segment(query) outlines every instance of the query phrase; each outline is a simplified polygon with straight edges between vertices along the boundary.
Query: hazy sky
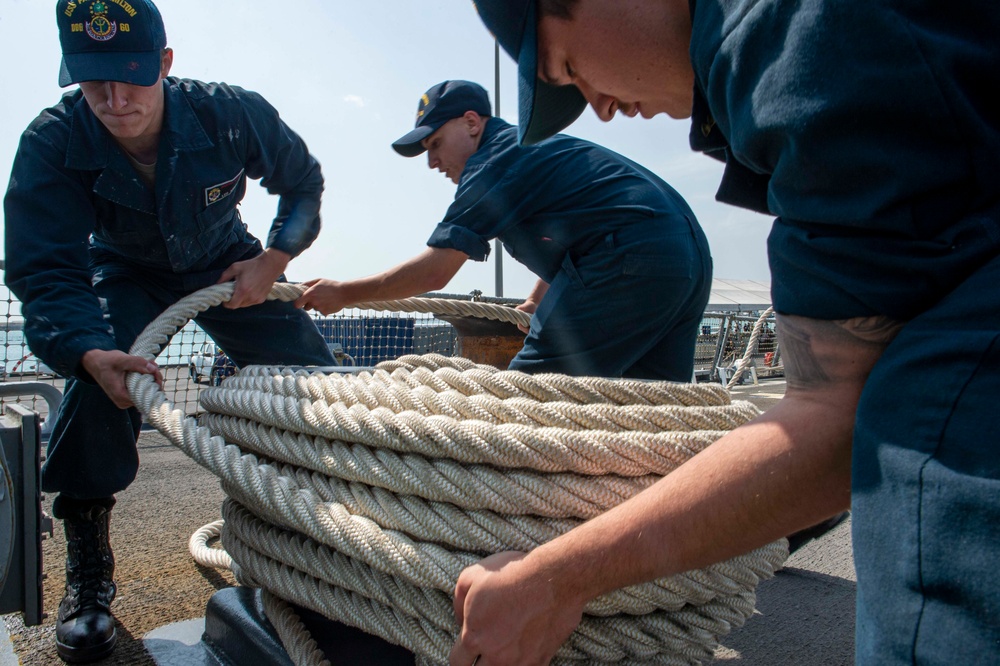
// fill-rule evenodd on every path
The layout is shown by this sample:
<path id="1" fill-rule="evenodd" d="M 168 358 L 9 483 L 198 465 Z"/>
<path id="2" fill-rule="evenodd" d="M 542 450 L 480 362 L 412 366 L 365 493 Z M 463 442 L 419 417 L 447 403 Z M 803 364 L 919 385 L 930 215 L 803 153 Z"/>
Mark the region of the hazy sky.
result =
<path id="1" fill-rule="evenodd" d="M 494 100 L 494 42 L 476 15 L 470 0 L 389 0 L 385 2 L 218 0 L 159 0 L 169 44 L 175 51 L 172 75 L 237 85 L 263 94 L 302 137 L 322 165 L 327 184 L 322 206 L 323 230 L 313 246 L 290 264 L 287 275 L 293 281 L 322 277 L 348 279 L 376 273 L 419 252 L 453 198 L 455 186 L 442 175 L 428 169 L 425 156 L 409 159 L 398 156 L 389 145 L 413 126 L 419 96 L 432 85 L 446 79 L 469 79 L 485 85 Z M 688 123 L 661 116 L 653 120 L 619 118 L 604 124 L 589 110 L 565 132 L 602 144 L 650 168 L 678 190 L 692 207 L 709 237 L 717 278 L 769 280 L 764 246 L 771 219 L 713 201 L 722 166 L 710 158 L 691 152 L 687 143 Z M 41 110 L 56 103 L 63 91 L 57 84 L 60 55 L 53 0 L 0 0 L 0 61 L 3 65 L 0 117 L 0 179 L 5 188 L 20 133 Z M 256 236 L 265 239 L 277 201 L 252 182 L 242 206 L 243 219 Z M 445 291 L 462 294 L 478 288 L 488 295 L 495 293 L 493 256 L 486 263 L 468 262 Z M 517 123 L 516 65 L 501 51 L 500 116 Z M 504 256 L 504 297 L 525 297 L 536 278 L 508 256 Z"/>

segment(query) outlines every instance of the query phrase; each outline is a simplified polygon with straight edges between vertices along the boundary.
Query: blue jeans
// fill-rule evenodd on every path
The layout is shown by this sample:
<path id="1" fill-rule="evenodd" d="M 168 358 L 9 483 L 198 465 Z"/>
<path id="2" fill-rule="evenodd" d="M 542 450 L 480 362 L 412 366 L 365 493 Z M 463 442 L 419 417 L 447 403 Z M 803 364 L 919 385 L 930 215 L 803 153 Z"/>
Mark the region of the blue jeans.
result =
<path id="1" fill-rule="evenodd" d="M 99 386 L 71 378 L 67 382 L 63 401 L 55 419 L 42 474 L 42 487 L 45 492 L 55 492 L 78 499 L 107 498 L 128 487 L 135 477 L 139 463 L 136 445 L 142 417 L 134 407 L 123 411 L 116 407 Z M 232 310 L 219 306 L 201 313 L 195 320 L 227 353 L 239 366 L 252 364 L 303 365 L 337 365 L 322 336 L 308 314 L 289 303 L 269 301 L 256 306 Z M 164 310 L 187 294 L 164 285 L 166 278 L 158 280 L 148 275 L 118 271 L 95 278 L 95 285 L 106 319 L 112 327 L 118 348 L 126 352 L 140 332 Z"/>
<path id="2" fill-rule="evenodd" d="M 944 299 L 905 326 L 880 359 L 866 385 L 858 410 L 853 447 L 852 520 L 857 579 L 857 663 L 866 665 L 939 664 L 996 664 L 1000 658 L 1000 438 L 996 429 L 1000 367 L 1000 257 L 976 271 Z"/>
<path id="3" fill-rule="evenodd" d="M 533 373 L 560 373 L 577 376 L 625 377 L 689 382 L 692 378 L 695 346 L 700 325 L 711 291 L 712 263 L 708 246 L 700 228 L 676 224 L 668 231 L 655 232 L 653 226 L 638 223 L 608 234 L 597 246 L 579 256 L 569 252 L 533 317 L 523 348 L 510 363 L 510 369 Z"/>

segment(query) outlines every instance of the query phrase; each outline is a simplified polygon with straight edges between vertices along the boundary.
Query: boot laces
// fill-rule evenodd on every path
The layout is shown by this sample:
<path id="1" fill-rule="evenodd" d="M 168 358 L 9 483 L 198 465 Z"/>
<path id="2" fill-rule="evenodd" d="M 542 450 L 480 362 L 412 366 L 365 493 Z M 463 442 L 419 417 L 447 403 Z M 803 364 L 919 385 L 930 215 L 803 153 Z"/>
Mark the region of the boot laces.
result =
<path id="1" fill-rule="evenodd" d="M 113 557 L 107 545 L 107 536 L 99 519 L 95 521 L 86 520 L 75 524 L 69 539 L 70 560 L 75 560 L 67 569 L 67 595 L 77 598 L 80 608 L 91 608 L 97 605 L 107 607 L 114 595 L 113 570 Z"/>

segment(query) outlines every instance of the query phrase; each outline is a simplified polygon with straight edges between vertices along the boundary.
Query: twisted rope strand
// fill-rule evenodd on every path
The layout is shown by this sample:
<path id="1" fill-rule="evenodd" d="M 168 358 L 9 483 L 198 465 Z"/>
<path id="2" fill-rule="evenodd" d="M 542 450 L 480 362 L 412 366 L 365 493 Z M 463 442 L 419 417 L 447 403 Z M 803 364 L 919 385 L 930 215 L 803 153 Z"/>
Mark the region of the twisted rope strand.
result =
<path id="1" fill-rule="evenodd" d="M 531 314 L 508 307 L 484 302 L 415 297 L 401 300 L 368 301 L 355 304 L 353 308 L 365 310 L 418 312 L 458 316 L 468 316 L 479 317 L 528 327 L 530 324 Z"/>
<path id="2" fill-rule="evenodd" d="M 767 308 L 760 316 L 754 325 L 744 355 L 741 359 L 736 370 L 726 386 L 727 390 L 733 388 L 738 382 L 746 370 L 752 363 L 752 357 L 756 353 L 759 339 L 763 329 L 763 325 L 769 316 L 775 312 L 773 306 Z"/>
<path id="3" fill-rule="evenodd" d="M 450 636 L 440 648 L 445 656 L 459 629 L 452 618 L 450 597 L 442 592 L 406 589 L 406 584 L 377 573 L 339 554 L 315 548 L 315 544 L 302 536 L 281 530 L 261 521 L 245 508 L 228 501 L 223 513 L 233 530 L 226 532 L 226 547 L 236 554 L 240 562 L 247 562 L 255 580 L 273 580 L 277 577 L 296 576 L 299 580 L 291 586 L 304 588 L 298 593 L 305 595 L 312 584 L 303 584 L 304 575 L 349 594 L 392 608 L 389 621 L 396 621 L 402 616 L 423 626 L 422 636 L 433 636 L 445 631 Z M 733 598 L 725 598 L 726 609 L 743 608 L 743 612 L 723 611 L 714 604 L 681 607 L 678 612 L 686 617 L 687 623 L 667 622 L 668 614 L 656 613 L 625 619 L 619 617 L 597 618 L 586 616 L 579 633 L 560 652 L 560 657 L 588 661 L 648 661 L 666 649 L 675 654 L 706 659 L 711 653 L 704 644 L 714 642 L 713 637 L 741 624 L 745 616 L 752 612 L 753 598 L 742 591 Z M 589 648 L 581 650 L 575 646 L 583 641 Z M 687 659 L 678 663 L 697 663 Z"/>
<path id="4" fill-rule="evenodd" d="M 415 412 L 393 413 L 383 408 L 370 410 L 358 404 L 348 408 L 341 404 L 312 403 L 244 391 L 218 391 L 203 395 L 202 405 L 215 414 L 249 417 L 260 423 L 290 432 L 441 458 L 445 457 L 468 464 L 490 464 L 502 467 L 528 467 L 547 472 L 572 472 L 597 475 L 611 473 L 626 476 L 653 474 L 664 475 L 716 440 L 724 430 L 749 421 L 759 413 L 746 402 L 716 415 L 713 424 L 719 429 L 671 433 L 615 430 L 599 431 L 570 430 L 554 427 L 534 428 L 514 423 L 495 425 L 483 421 L 459 420 L 442 416 L 423 417 Z M 693 414 L 689 419 L 697 422 L 701 417 Z"/>
<path id="5" fill-rule="evenodd" d="M 393 407 L 392 401 L 412 401 L 409 391 L 425 388 L 436 393 L 453 391 L 471 398 L 482 399 L 489 397 L 501 399 L 526 398 L 538 403 L 565 402 L 580 404 L 719 406 L 731 404 L 730 394 L 723 387 L 713 384 L 686 384 L 591 377 L 574 377 L 552 374 L 527 375 L 516 371 L 503 371 L 483 365 L 463 370 L 449 367 L 428 368 L 409 364 L 390 373 L 385 370 L 395 362 L 381 362 L 374 370 L 345 375 L 263 366 L 249 366 L 226 381 L 226 387 L 241 388 L 314 401 L 341 402 L 349 406 L 359 403 L 372 408 L 379 406 Z M 385 403 L 374 393 L 386 390 L 392 392 Z M 414 407 L 392 410 L 403 411 Z"/>
<path id="6" fill-rule="evenodd" d="M 449 459 L 397 453 L 391 450 L 308 437 L 264 426 L 245 419 L 207 414 L 201 421 L 212 431 L 225 436 L 226 440 L 268 457 L 304 467 L 324 474 L 434 501 L 447 502 L 472 510 L 489 510 L 510 515 L 531 514 L 555 518 L 565 517 L 592 518 L 655 483 L 657 476 L 625 477 L 606 475 L 588 478 L 585 482 L 576 474 L 539 474 L 531 470 L 502 471 L 488 465 L 464 465 Z"/>
<path id="7" fill-rule="evenodd" d="M 437 392 L 425 385 L 410 388 L 398 382 L 357 384 L 359 390 L 347 394 L 333 389 L 338 385 L 347 386 L 356 383 L 357 377 L 339 379 L 317 373 L 307 378 L 300 375 L 279 377 L 237 376 L 216 387 L 203 389 L 202 399 L 212 411 L 234 404 L 238 405 L 249 396 L 266 396 L 270 400 L 286 400 L 301 404 L 343 405 L 349 411 L 373 412 L 381 410 L 398 415 L 414 412 L 422 417 L 443 416 L 458 420 L 486 421 L 494 425 L 515 424 L 530 426 L 553 426 L 577 430 L 645 431 L 650 432 L 704 429 L 731 429 L 760 413 L 749 403 L 713 404 L 707 400 L 701 405 L 658 404 L 646 405 L 597 403 L 583 404 L 562 401 L 545 403 L 519 396 L 504 399 L 484 394 L 467 395 L 453 389 Z M 714 389 L 704 397 L 714 397 Z"/>
<path id="8" fill-rule="evenodd" d="M 266 590 L 262 591 L 262 603 L 266 616 L 274 627 L 283 645 L 294 663 L 300 666 L 331 666 L 331 662 L 327 660 L 293 608 L 280 598 Z"/>

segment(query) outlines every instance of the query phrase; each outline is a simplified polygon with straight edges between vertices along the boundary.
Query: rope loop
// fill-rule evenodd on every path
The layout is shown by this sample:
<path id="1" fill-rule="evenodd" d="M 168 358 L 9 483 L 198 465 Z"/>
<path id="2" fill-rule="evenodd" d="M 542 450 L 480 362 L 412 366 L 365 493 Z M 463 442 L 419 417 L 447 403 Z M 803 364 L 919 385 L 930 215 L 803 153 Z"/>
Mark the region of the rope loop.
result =
<path id="1" fill-rule="evenodd" d="M 741 359 L 736 370 L 731 378 L 726 385 L 726 389 L 732 389 L 738 383 L 742 376 L 752 363 L 753 356 L 756 352 L 759 339 L 762 333 L 764 323 L 774 312 L 773 306 L 767 308 L 760 316 L 754 325 L 744 355 Z"/>

